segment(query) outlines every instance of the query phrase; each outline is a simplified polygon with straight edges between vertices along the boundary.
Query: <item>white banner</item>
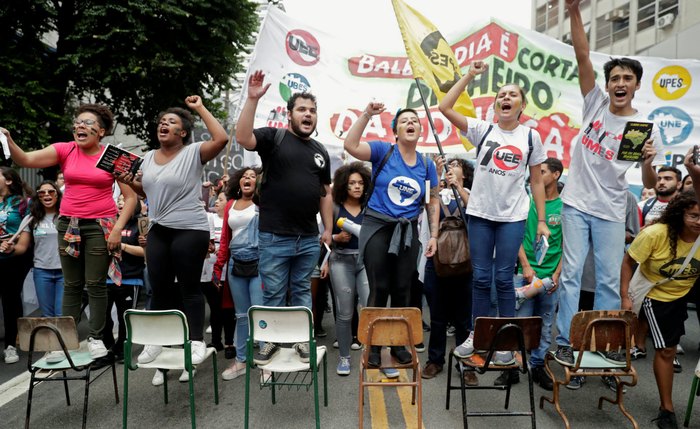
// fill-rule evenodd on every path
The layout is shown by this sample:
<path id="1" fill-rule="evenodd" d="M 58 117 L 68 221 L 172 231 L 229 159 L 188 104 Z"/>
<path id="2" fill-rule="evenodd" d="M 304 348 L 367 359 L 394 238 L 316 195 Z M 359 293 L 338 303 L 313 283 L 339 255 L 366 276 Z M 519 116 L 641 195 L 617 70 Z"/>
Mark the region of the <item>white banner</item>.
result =
<path id="1" fill-rule="evenodd" d="M 293 92 L 308 91 L 316 95 L 318 100 L 318 129 L 315 138 L 326 146 L 334 159 L 334 167 L 341 162 L 343 136 L 371 99 L 386 103 L 387 111 L 379 117 L 374 117 L 366 129 L 363 139 L 392 141 L 391 121 L 398 107 L 415 107 L 423 114 L 423 135 L 418 149 L 425 152 L 437 152 L 434 137 L 423 112 L 423 105 L 402 45 L 393 43 L 388 47 L 380 38 L 369 46 L 358 46 L 351 34 L 329 35 L 272 7 L 262 25 L 248 71 L 263 70 L 272 87 L 259 103 L 254 126 L 287 126 L 286 101 Z M 525 89 L 528 103 L 521 122 L 539 130 L 549 156 L 560 158 L 568 168 L 572 144 L 581 126 L 582 103 L 573 48 L 545 35 L 493 20 L 487 22 L 467 24 L 459 30 L 439 28 L 450 44 L 463 71 L 475 59 L 489 62 L 488 72 L 475 78 L 468 88 L 479 118 L 493 119 L 493 99 L 499 87 L 507 83 L 517 83 Z M 700 117 L 700 108 L 689 101 L 698 96 L 697 86 L 692 81 L 700 75 L 700 61 L 637 57 L 644 67 L 644 75 L 633 105 L 660 129 L 664 152 L 668 165 L 682 168 L 683 155 L 692 143 L 700 141 L 700 131 L 693 125 Z M 421 90 L 428 99 L 437 134 L 447 153 L 464 152 L 455 130 L 436 108 L 437 102 L 427 86 L 421 84 Z M 603 64 L 610 56 L 592 52 L 591 57 L 596 71 L 598 84 L 604 88 Z M 639 166 L 635 166 L 627 173 L 630 183 L 641 183 Z M 387 17 L 387 25 L 396 25 L 393 17 Z M 248 90 L 244 86 L 241 107 Z"/>

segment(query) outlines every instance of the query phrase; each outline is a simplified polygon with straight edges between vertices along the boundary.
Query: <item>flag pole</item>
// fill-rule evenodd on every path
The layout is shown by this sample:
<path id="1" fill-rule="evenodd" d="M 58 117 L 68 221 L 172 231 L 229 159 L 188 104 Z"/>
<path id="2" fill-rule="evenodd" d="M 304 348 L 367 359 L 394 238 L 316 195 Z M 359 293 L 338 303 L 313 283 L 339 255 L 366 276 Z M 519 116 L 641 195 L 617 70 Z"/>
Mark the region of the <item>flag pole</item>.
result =
<path id="1" fill-rule="evenodd" d="M 421 85 L 418 78 L 414 78 L 416 83 L 418 92 L 420 95 L 429 123 L 431 129 L 440 154 L 444 159 L 445 155 L 440 140 L 436 131 L 427 101 L 421 89 Z M 458 205 L 461 218 L 464 223 L 465 229 L 467 228 L 467 220 L 465 210 L 461 210 L 462 206 L 459 202 L 461 200 L 455 186 L 451 184 L 451 187 L 456 204 Z M 449 172 L 448 167 L 446 158 L 443 166 L 445 173 Z"/>

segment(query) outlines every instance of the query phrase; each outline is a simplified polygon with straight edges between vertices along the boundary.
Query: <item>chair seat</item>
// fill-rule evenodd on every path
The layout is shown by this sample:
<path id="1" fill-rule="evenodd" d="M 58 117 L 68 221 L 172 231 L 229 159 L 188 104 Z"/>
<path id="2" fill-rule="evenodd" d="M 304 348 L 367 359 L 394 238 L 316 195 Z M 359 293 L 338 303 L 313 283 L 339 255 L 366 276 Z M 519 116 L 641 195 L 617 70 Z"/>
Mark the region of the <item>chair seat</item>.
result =
<path id="1" fill-rule="evenodd" d="M 46 362 L 46 357 L 43 357 L 31 365 L 34 368 L 38 368 L 48 370 L 63 370 L 72 369 L 68 360 L 68 358 L 56 363 L 50 363 Z M 70 351 L 69 353 L 74 364 L 77 367 L 88 365 L 93 362 L 92 358 L 89 351 Z"/>
<path id="2" fill-rule="evenodd" d="M 293 348 L 280 348 L 280 350 L 268 364 L 263 365 L 259 365 L 260 368 L 274 372 L 278 372 L 282 373 L 309 370 L 309 363 L 301 362 L 297 353 Z M 319 346 L 317 349 L 317 366 L 320 366 L 322 359 L 326 352 L 326 346 Z"/>
<path id="3" fill-rule="evenodd" d="M 165 369 L 169 370 L 174 369 L 185 369 L 185 363 L 183 348 L 177 348 L 163 347 L 162 352 L 152 362 L 146 363 L 139 363 L 137 364 L 139 368 L 148 368 Z M 213 347 L 207 347 L 205 355 L 205 360 L 209 358 L 217 350 Z"/>
<path id="4" fill-rule="evenodd" d="M 584 351 L 580 366 L 580 368 L 601 369 L 612 369 L 625 368 L 627 362 L 614 363 L 605 359 L 596 352 L 588 351 Z M 578 359 L 579 352 L 574 350 L 574 362 Z"/>

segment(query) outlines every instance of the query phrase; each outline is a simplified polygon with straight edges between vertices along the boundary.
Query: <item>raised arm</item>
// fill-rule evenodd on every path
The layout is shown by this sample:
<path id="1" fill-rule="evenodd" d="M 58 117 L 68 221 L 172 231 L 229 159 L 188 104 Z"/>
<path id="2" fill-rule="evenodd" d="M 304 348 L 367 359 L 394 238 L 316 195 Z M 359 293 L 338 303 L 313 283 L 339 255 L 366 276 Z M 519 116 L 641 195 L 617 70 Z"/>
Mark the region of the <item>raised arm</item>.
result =
<path id="1" fill-rule="evenodd" d="M 191 95 L 185 99 L 185 102 L 190 109 L 196 112 L 201 117 L 211 136 L 211 139 L 203 143 L 200 148 L 200 157 L 203 164 L 217 156 L 226 145 L 228 141 L 228 135 L 223 127 L 215 117 L 204 106 L 200 97 L 196 95 Z"/>
<path id="2" fill-rule="evenodd" d="M 549 238 L 550 232 L 545 219 L 545 191 L 541 171 L 541 165 L 539 164 L 530 167 L 530 182 L 533 199 L 535 203 L 538 218 L 537 231 L 537 241 L 542 236 Z"/>
<path id="3" fill-rule="evenodd" d="M 579 83 L 581 92 L 584 96 L 590 92 L 595 87 L 595 75 L 592 63 L 590 59 L 590 48 L 580 11 L 580 0 L 566 0 L 566 4 L 569 11 L 571 31 L 571 37 L 578 66 Z"/>
<path id="4" fill-rule="evenodd" d="M 696 165 L 693 161 L 693 148 L 690 148 L 685 157 L 684 161 L 684 165 L 689 174 L 693 180 L 693 189 L 697 198 L 700 198 L 700 165 Z"/>
<path id="5" fill-rule="evenodd" d="M 257 69 L 250 77 L 248 83 L 248 96 L 241 111 L 238 122 L 236 126 L 236 131 L 235 135 L 237 143 L 249 150 L 254 150 L 257 144 L 256 139 L 253 133 L 253 128 L 255 113 L 260 98 L 266 93 L 270 86 L 270 83 L 264 85 L 265 74 L 261 71 Z"/>
<path id="6" fill-rule="evenodd" d="M 360 140 L 365 129 L 373 115 L 380 114 L 385 110 L 385 104 L 371 101 L 367 106 L 360 117 L 356 120 L 348 132 L 344 141 L 344 149 L 351 155 L 361 161 L 369 161 L 371 156 L 371 148 L 367 142 L 361 142 Z"/>
<path id="7" fill-rule="evenodd" d="M 59 161 L 57 152 L 53 146 L 49 146 L 39 150 L 28 152 L 24 152 L 13 140 L 9 131 L 4 128 L 0 128 L 0 132 L 4 134 L 7 139 L 11 157 L 16 164 L 23 167 L 34 168 L 44 168 L 56 165 Z"/>
<path id="8" fill-rule="evenodd" d="M 465 90 L 467 86 L 475 76 L 486 71 L 489 66 L 482 61 L 474 61 L 471 64 L 467 73 L 456 83 L 452 87 L 440 102 L 439 107 L 440 112 L 454 125 L 462 131 L 466 132 L 468 128 L 467 118 L 462 114 L 454 110 L 454 106 L 458 98 Z"/>

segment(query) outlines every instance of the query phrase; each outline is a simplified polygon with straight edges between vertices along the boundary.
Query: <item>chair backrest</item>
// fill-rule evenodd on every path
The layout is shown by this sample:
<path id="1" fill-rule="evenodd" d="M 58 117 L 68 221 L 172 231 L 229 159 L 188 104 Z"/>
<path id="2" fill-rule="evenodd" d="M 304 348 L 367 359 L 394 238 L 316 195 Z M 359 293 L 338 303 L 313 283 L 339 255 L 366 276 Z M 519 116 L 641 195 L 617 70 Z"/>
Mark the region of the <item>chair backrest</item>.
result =
<path id="1" fill-rule="evenodd" d="M 617 350 L 621 348 L 625 350 L 629 349 L 632 333 L 636 332 L 637 318 L 635 312 L 622 310 L 595 310 L 578 312 L 572 319 L 570 331 L 570 341 L 574 349 L 582 351 L 596 351 Z"/>
<path id="2" fill-rule="evenodd" d="M 541 332 L 542 318 L 538 316 L 531 317 L 479 317 L 475 319 L 474 336 L 474 348 L 478 350 L 489 350 L 494 344 L 494 350 L 499 351 L 516 351 L 520 350 L 519 336 L 522 331 L 524 345 L 526 350 L 531 350 L 539 347 Z"/>
<path id="3" fill-rule="evenodd" d="M 139 310 L 127 309 L 124 314 L 125 325 L 127 334 L 127 339 L 136 344 L 140 344 L 161 345 L 165 346 L 172 345 L 180 345 L 189 340 L 189 335 L 186 317 L 180 310 L 160 310 L 156 311 L 148 310 Z"/>
<path id="4" fill-rule="evenodd" d="M 77 350 L 80 346 L 75 321 L 72 317 L 66 316 L 61 317 L 23 317 L 18 319 L 18 330 L 21 350 L 26 351 L 30 351 L 30 344 L 32 333 L 34 337 L 33 351 L 38 351 L 42 352 L 51 351 L 59 351 L 63 350 L 59 341 L 58 334 L 62 338 L 67 350 Z"/>
<path id="5" fill-rule="evenodd" d="M 250 307 L 248 311 L 249 323 L 249 335 L 255 341 L 260 341 L 280 343 L 286 343 L 309 342 L 313 337 L 313 316 L 311 310 L 306 307 L 301 306 L 285 307 L 277 307 L 259 306 L 255 305 Z"/>
<path id="6" fill-rule="evenodd" d="M 423 334 L 421 314 L 420 309 L 413 307 L 391 308 L 366 307 L 361 309 L 359 318 L 358 331 L 358 339 L 362 344 L 369 345 L 400 346 L 398 345 L 414 345 L 423 342 Z M 370 327 L 372 332 L 370 337 Z"/>

